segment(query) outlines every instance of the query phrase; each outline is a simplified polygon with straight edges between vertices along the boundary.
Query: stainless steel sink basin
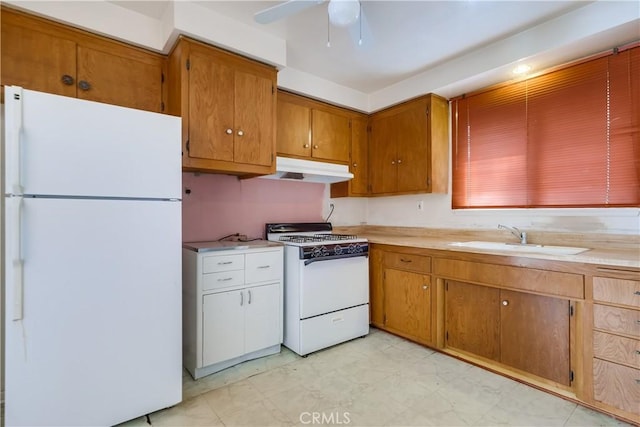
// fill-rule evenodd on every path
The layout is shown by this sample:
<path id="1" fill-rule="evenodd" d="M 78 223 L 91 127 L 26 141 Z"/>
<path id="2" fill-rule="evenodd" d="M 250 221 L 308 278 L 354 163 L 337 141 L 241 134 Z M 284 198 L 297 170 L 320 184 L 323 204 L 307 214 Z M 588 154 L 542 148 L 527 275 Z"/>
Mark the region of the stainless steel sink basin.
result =
<path id="1" fill-rule="evenodd" d="M 469 241 L 467 242 L 456 242 L 449 244 L 452 246 L 464 247 L 478 249 L 494 250 L 514 252 L 545 254 L 558 255 L 575 255 L 589 250 L 589 248 L 545 245 L 529 244 L 510 243 L 483 241 Z"/>

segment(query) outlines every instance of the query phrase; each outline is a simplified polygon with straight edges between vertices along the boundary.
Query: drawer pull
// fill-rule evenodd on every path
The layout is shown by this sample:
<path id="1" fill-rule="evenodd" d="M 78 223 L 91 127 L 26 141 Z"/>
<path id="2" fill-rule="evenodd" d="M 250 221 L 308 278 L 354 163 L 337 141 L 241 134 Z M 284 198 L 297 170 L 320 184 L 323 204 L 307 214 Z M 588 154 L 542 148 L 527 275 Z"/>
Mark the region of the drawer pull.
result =
<path id="1" fill-rule="evenodd" d="M 218 265 L 228 265 L 234 263 L 231 261 L 227 261 L 223 262 L 218 262 Z"/>
<path id="2" fill-rule="evenodd" d="M 638 355 L 640 355 L 640 350 L 635 350 L 635 353 Z"/>
<path id="3" fill-rule="evenodd" d="M 264 266 L 259 266 L 256 268 L 261 269 L 266 269 L 272 267 L 269 265 L 262 265 Z"/>
<path id="4" fill-rule="evenodd" d="M 401 262 L 407 263 L 411 263 L 413 261 L 410 259 L 401 258 L 401 260 L 400 258 Z"/>
<path id="5" fill-rule="evenodd" d="M 637 384 L 640 384 L 640 379 L 637 379 L 635 380 Z"/>
<path id="6" fill-rule="evenodd" d="M 232 277 L 228 277 L 226 278 L 222 278 L 224 279 L 220 278 L 217 280 L 220 282 L 229 281 L 233 279 Z"/>
<path id="7" fill-rule="evenodd" d="M 634 292 L 635 295 L 639 295 L 640 297 L 640 290 Z"/>

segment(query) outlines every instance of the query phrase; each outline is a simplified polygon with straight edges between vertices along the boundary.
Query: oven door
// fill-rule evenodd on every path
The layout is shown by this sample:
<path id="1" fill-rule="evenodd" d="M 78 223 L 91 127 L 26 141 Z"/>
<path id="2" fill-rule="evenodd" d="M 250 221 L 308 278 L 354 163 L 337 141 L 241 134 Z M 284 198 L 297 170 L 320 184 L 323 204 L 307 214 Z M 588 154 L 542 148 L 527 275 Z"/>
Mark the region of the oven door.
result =
<path id="1" fill-rule="evenodd" d="M 351 257 L 323 259 L 305 265 L 304 261 L 300 259 L 300 318 L 303 319 L 335 311 L 369 303 L 369 277 L 368 258 L 365 253 L 360 256 Z"/>

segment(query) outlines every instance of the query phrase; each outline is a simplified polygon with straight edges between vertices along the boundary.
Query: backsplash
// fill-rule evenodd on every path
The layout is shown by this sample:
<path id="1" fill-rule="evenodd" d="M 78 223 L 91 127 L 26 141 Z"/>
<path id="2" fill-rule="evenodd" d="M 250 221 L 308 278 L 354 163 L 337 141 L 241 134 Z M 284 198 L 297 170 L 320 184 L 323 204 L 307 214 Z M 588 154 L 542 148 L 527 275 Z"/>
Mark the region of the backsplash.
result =
<path id="1" fill-rule="evenodd" d="M 245 234 L 249 238 L 263 237 L 265 222 L 307 222 L 322 221 L 322 207 L 325 184 L 302 183 L 293 181 L 264 179 L 257 178 L 241 180 L 234 176 L 217 174 L 204 174 L 182 173 L 183 192 L 182 196 L 183 234 L 182 238 L 184 242 L 215 240 L 233 233 Z"/>

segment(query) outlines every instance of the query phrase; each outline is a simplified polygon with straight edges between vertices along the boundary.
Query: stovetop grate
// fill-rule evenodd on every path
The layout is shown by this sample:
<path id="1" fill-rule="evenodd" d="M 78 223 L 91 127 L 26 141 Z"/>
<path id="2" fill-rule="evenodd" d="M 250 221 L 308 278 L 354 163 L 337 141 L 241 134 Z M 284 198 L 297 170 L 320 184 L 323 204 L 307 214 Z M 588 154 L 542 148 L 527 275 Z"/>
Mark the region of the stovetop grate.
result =
<path id="1" fill-rule="evenodd" d="M 357 239 L 357 235 L 337 234 L 316 234 L 314 235 L 292 235 L 280 236 L 279 240 L 283 242 L 302 243 L 324 242 L 329 241 L 335 241 L 352 240 Z"/>

